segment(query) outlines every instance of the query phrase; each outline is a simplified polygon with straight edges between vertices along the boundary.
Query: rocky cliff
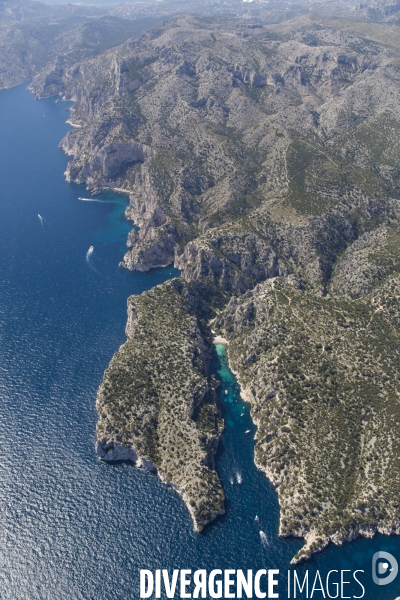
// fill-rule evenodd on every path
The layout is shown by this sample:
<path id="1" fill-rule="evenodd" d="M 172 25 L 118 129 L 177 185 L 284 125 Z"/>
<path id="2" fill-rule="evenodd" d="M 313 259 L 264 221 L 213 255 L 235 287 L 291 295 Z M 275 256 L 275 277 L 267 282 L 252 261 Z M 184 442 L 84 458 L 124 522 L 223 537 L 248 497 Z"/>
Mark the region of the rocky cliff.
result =
<path id="1" fill-rule="evenodd" d="M 131 232 L 122 266 L 139 271 L 174 263 L 182 271 L 182 277 L 129 301 L 128 340 L 113 357 L 98 393 L 98 452 L 103 460 L 129 459 L 139 466 L 155 470 L 183 496 L 198 530 L 222 511 L 224 496 L 212 459 L 222 428 L 207 367 L 211 343 L 210 319 L 229 341 L 229 356 L 257 425 L 256 463 L 277 487 L 281 508 L 280 534 L 304 537 L 307 543 L 295 562 L 332 543 L 376 532 L 399 533 L 397 497 L 400 491 L 398 451 L 394 428 L 398 425 L 398 343 L 399 197 L 399 137 L 400 27 L 331 18 L 327 7 L 326 16 L 307 15 L 268 26 L 247 19 L 205 19 L 186 15 L 174 18 L 141 37 L 64 70 L 58 85 L 60 94 L 75 101 L 70 121 L 76 126 L 61 143 L 71 158 L 66 175 L 69 181 L 86 183 L 89 189 L 118 188 L 131 194 L 127 216 L 138 226 Z"/>
<path id="2" fill-rule="evenodd" d="M 131 201 L 128 215 L 140 228 L 139 235 L 132 235 L 124 262 L 126 268 L 144 270 L 174 261 L 189 276 L 194 264 L 185 262 L 200 243 L 202 250 L 197 256 L 213 255 L 212 261 L 239 290 L 276 273 L 292 272 L 323 288 L 338 254 L 363 231 L 375 226 L 370 220 L 386 220 L 391 199 L 398 195 L 398 123 L 395 102 L 398 83 L 397 67 L 391 51 L 353 33 L 339 31 L 333 22 L 301 19 L 276 26 L 258 27 L 241 22 L 211 21 L 183 17 L 157 28 L 142 38 L 85 63 L 64 75 L 62 94 L 76 101 L 71 119 L 78 127 L 62 141 L 62 147 L 73 157 L 67 169 L 67 180 L 87 183 L 89 188 L 116 187 L 130 191 Z M 235 248 L 239 243 L 244 257 Z M 184 248 L 193 239 L 194 246 Z"/>
<path id="3" fill-rule="evenodd" d="M 397 500 L 400 483 L 400 466 L 397 430 L 400 422 L 400 406 L 396 382 L 399 376 L 399 277 L 398 272 L 361 299 L 351 301 L 343 298 L 321 297 L 306 293 L 279 276 L 259 285 L 239 298 L 232 298 L 214 325 L 219 332 L 229 339 L 229 362 L 239 379 L 243 396 L 251 405 L 251 414 L 257 426 L 255 462 L 277 488 L 281 510 L 280 535 L 306 538 L 306 544 L 293 559 L 295 563 L 324 548 L 330 541 L 339 545 L 360 535 L 370 537 L 375 533 L 400 534 L 400 517 Z"/>
<path id="4" fill-rule="evenodd" d="M 201 324 L 196 316 L 197 300 L 185 284 L 177 279 L 138 296 L 132 296 L 128 302 L 127 341 L 114 356 L 98 391 L 97 406 L 99 417 L 97 432 L 99 458 L 107 462 L 129 460 L 138 466 L 157 473 L 163 481 L 175 489 L 183 498 L 192 516 L 195 529 L 200 532 L 205 525 L 224 511 L 224 493 L 215 469 L 214 456 L 223 427 L 216 401 L 215 381 L 207 377 L 210 349 L 203 336 Z"/>

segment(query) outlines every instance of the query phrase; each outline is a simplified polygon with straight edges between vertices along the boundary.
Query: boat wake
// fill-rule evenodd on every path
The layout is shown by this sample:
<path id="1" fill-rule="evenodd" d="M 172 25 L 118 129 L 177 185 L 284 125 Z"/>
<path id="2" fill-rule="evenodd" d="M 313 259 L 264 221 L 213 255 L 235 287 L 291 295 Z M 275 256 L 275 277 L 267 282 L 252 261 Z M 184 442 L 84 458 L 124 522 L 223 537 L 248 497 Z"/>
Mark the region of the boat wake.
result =
<path id="1" fill-rule="evenodd" d="M 39 214 L 38 213 L 38 217 L 40 221 L 42 228 L 43 230 L 44 228 L 44 222 L 45 222 L 43 217 Z"/>
<path id="2" fill-rule="evenodd" d="M 94 246 L 90 246 L 87 252 L 86 253 L 86 262 L 90 269 L 96 273 L 99 274 L 98 270 L 95 267 L 93 263 L 94 262 L 93 259 L 97 257 L 92 255 L 94 254 Z"/>
<path id="3" fill-rule="evenodd" d="M 107 203 L 118 204 L 118 202 L 114 200 L 104 200 L 93 198 L 88 198 L 78 197 L 78 200 L 85 202 Z"/>
<path id="4" fill-rule="evenodd" d="M 241 484 L 242 482 L 242 477 L 240 473 L 238 471 L 236 474 L 236 479 L 238 484 Z"/>
<path id="5" fill-rule="evenodd" d="M 86 254 L 86 261 L 88 262 L 90 261 L 90 257 L 92 256 L 94 251 L 94 247 L 92 246 L 90 246 Z"/>
<path id="6" fill-rule="evenodd" d="M 269 545 L 269 543 L 267 535 L 262 531 L 259 532 L 260 536 L 261 543 L 264 547 L 268 547 Z"/>

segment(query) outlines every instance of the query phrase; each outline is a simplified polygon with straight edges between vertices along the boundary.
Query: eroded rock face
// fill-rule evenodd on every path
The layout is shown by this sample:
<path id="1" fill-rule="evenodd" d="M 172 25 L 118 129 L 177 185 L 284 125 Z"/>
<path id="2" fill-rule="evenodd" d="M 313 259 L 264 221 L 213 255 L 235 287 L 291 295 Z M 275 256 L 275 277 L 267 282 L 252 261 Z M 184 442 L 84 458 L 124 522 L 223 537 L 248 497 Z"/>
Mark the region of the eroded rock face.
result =
<path id="1" fill-rule="evenodd" d="M 68 181 L 86 182 L 89 188 L 113 187 L 130 192 L 130 207 L 127 214 L 141 230 L 131 235 L 122 266 L 141 271 L 175 262 L 191 278 L 206 270 L 213 281 L 238 293 L 269 277 L 292 272 L 307 284 L 324 291 L 336 258 L 361 232 L 350 231 L 352 209 L 368 214 L 378 190 L 385 204 L 390 190 L 397 190 L 396 134 L 400 127 L 392 98 L 396 97 L 396 75 L 391 59 L 384 47 L 373 46 L 349 32 L 302 21 L 255 29 L 245 23 L 205 22 L 186 15 L 159 27 L 139 40 L 62 71 L 63 95 L 76 101 L 71 118 L 78 127 L 67 135 L 61 145 L 72 158 L 67 170 Z M 383 129 L 388 133 L 384 149 L 369 143 Z M 330 240 L 317 239 L 314 230 L 330 227 Z M 221 225 L 233 222 L 232 231 L 221 230 Z M 197 265 L 189 260 L 197 245 Z M 206 240 L 198 237 L 213 231 Z M 386 218 L 380 208 L 378 218 Z M 364 217 L 362 227 L 369 229 Z"/>
<path id="2" fill-rule="evenodd" d="M 153 191 L 145 164 L 136 176 L 133 191 L 130 196 L 130 205 L 126 211 L 127 217 L 141 228 L 135 236 L 134 241 L 128 245 L 133 248 L 126 253 L 120 266 L 133 270 L 146 271 L 152 268 L 164 267 L 173 263 L 177 236 L 176 229 L 160 204 L 159 199 Z"/>
<path id="3" fill-rule="evenodd" d="M 266 28 L 242 21 L 205 21 L 185 15 L 160 26 L 144 37 L 63 72 L 64 95 L 76 100 L 71 118 L 78 126 L 62 143 L 72 159 L 67 172 L 71 181 L 86 182 L 90 189 L 108 187 L 126 190 L 131 197 L 127 215 L 139 228 L 130 235 L 122 266 L 139 271 L 174 263 L 182 272 L 182 277 L 129 301 L 127 341 L 114 356 L 97 395 L 99 451 L 104 459 L 124 456 L 138 465 L 155 465 L 158 475 L 184 497 L 198 531 L 223 510 L 223 492 L 212 462 L 222 428 L 208 371 L 211 334 L 207 321 L 229 341 L 229 360 L 240 380 L 244 397 L 252 404 L 252 414 L 257 427 L 256 463 L 277 487 L 281 506 L 280 534 L 304 537 L 307 543 L 294 561 L 301 560 L 331 541 L 335 543 L 377 531 L 400 532 L 394 500 L 398 494 L 398 450 L 393 427 L 399 423 L 393 384 L 399 374 L 398 355 L 399 187 L 400 133 L 396 40 L 379 45 L 380 30 L 374 30 L 374 45 L 354 33 L 357 27 L 308 17 Z M 397 475 L 388 485 L 382 478 L 389 468 Z"/>
<path id="4" fill-rule="evenodd" d="M 183 277 L 188 281 L 207 280 L 211 283 L 220 287 L 226 291 L 241 293 L 254 286 L 254 282 L 278 275 L 280 271 L 279 261 L 272 248 L 254 235 L 228 235 L 226 237 L 220 236 L 209 243 L 201 239 L 187 244 L 182 255 L 176 257 L 175 264 L 182 272 Z"/>
<path id="5" fill-rule="evenodd" d="M 137 453 L 134 448 L 129 448 L 126 446 L 118 445 L 113 441 L 108 441 L 106 437 L 102 440 L 98 441 L 96 449 L 99 459 L 105 462 L 113 463 L 114 462 L 133 462 L 137 467 L 139 462 Z"/>
<path id="6" fill-rule="evenodd" d="M 105 187 L 116 180 L 124 174 L 128 167 L 138 164 L 142 164 L 153 155 L 151 148 L 136 142 L 123 142 L 107 145 L 101 145 L 91 149 L 91 157 L 86 156 L 82 161 L 80 132 L 76 130 L 68 133 L 60 145 L 68 155 L 79 157 L 69 162 L 65 173 L 67 181 L 77 183 L 87 183 L 88 186 Z"/>
<path id="7" fill-rule="evenodd" d="M 143 272 L 147 271 L 152 268 L 166 267 L 172 263 L 174 259 L 174 252 L 176 244 L 173 227 L 167 227 L 155 229 L 153 227 L 144 232 L 141 231 L 135 242 L 133 249 L 125 254 L 124 258 L 120 265 L 122 267 Z"/>

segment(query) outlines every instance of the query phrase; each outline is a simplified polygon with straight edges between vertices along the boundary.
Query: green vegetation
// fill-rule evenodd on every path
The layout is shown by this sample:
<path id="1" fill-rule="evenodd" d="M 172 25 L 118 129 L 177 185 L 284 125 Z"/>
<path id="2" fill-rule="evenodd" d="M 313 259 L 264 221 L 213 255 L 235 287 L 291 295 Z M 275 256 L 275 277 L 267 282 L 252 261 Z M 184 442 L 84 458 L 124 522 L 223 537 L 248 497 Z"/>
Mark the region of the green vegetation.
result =
<path id="1" fill-rule="evenodd" d="M 229 357 L 257 425 L 256 463 L 277 486 L 281 507 L 281 534 L 304 537 L 307 543 L 295 560 L 307 557 L 330 541 L 340 543 L 358 534 L 371 535 L 376 531 L 400 533 L 396 501 L 400 483 L 399 447 L 395 433 L 400 417 L 396 384 L 399 376 L 398 274 L 400 269 L 399 180 L 398 59 L 389 27 L 388 44 L 380 44 L 382 31 L 372 24 L 327 20 L 308 16 L 266 27 L 236 20 L 199 19 L 185 15 L 164 24 L 133 46 L 127 44 L 80 66 L 80 74 L 65 76 L 65 95 L 82 92 L 73 112 L 84 126 L 68 134 L 62 144 L 73 158 L 67 168 L 68 179 L 101 188 L 105 184 L 130 190 L 131 200 L 127 214 L 141 228 L 132 238 L 122 266 L 142 270 L 175 262 L 183 277 L 129 301 L 128 340 L 111 361 L 98 395 L 98 440 L 135 449 L 140 458 L 155 464 L 162 479 L 171 483 L 184 497 L 198 530 L 223 507 L 223 492 L 211 462 L 222 427 L 207 370 L 210 332 L 204 324 L 205 314 L 229 341 Z"/>
<path id="2" fill-rule="evenodd" d="M 213 381 L 206 378 L 209 356 L 199 326 L 191 308 L 193 300 L 186 286 L 176 279 L 139 296 L 130 296 L 128 310 L 128 340 L 113 357 L 98 393 L 97 406 L 99 417 L 97 436 L 99 442 L 121 445 L 135 449 L 139 457 L 155 464 L 162 480 L 174 486 L 185 500 L 198 530 L 223 511 L 224 494 L 213 464 L 213 458 L 223 426 L 216 403 Z"/>
<path id="3" fill-rule="evenodd" d="M 370 292 L 391 274 L 400 272 L 400 234 L 397 228 L 383 225 L 377 229 L 363 235 L 342 254 L 336 263 L 329 286 L 329 292 L 338 298 L 342 297 L 355 298 L 363 296 Z"/>
<path id="4" fill-rule="evenodd" d="M 377 530 L 388 533 L 400 533 L 397 499 L 400 492 L 400 446 L 397 433 L 400 422 L 400 402 L 397 388 L 400 370 L 400 313 L 399 308 L 400 278 L 391 276 L 371 294 L 358 301 L 334 300 L 304 293 L 278 279 L 258 286 L 242 300 L 229 306 L 217 324 L 230 340 L 229 351 L 230 363 L 237 373 L 246 398 L 251 402 L 253 418 L 258 427 L 255 459 L 258 466 L 278 488 L 281 511 L 280 534 L 304 537 L 307 543 L 294 559 L 298 560 L 323 547 L 330 539 L 337 543 L 360 533 L 367 535 Z"/>
<path id="5" fill-rule="evenodd" d="M 355 188 L 369 194 L 379 189 L 379 178 L 373 173 L 354 165 L 354 162 L 347 160 L 327 149 L 322 147 L 318 142 L 295 139 L 289 143 L 285 157 L 287 168 L 289 194 L 287 201 L 301 214 L 309 216 L 323 214 L 330 208 L 351 188 Z"/>

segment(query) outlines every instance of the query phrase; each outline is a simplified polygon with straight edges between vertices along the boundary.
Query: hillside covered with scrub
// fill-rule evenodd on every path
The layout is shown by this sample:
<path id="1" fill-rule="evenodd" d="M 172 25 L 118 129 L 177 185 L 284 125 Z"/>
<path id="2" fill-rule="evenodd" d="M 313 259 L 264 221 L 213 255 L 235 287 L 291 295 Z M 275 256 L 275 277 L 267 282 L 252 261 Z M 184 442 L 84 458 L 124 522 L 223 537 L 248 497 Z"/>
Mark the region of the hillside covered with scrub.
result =
<path id="1" fill-rule="evenodd" d="M 139 228 L 131 231 L 122 267 L 142 271 L 172 263 L 181 270 L 181 277 L 129 300 L 128 340 L 113 357 L 97 396 L 99 454 L 110 461 L 126 449 L 134 462 L 155 470 L 183 496 L 198 530 L 223 510 L 224 494 L 212 461 L 222 426 L 208 369 L 213 329 L 227 338 L 229 359 L 257 425 L 255 461 L 277 488 L 281 510 L 280 534 L 305 537 L 305 546 L 293 560 L 303 559 L 332 541 L 338 544 L 359 534 L 400 533 L 398 497 L 400 493 L 398 430 L 400 414 L 399 394 L 400 138 L 400 28 L 389 10 L 379 23 L 372 22 L 373 4 L 346 20 L 311 12 L 274 24 L 248 18 L 206 18 L 184 15 L 169 19 L 141 37 L 64 68 L 56 77 L 37 77 L 30 86 L 39 97 L 56 94 L 75 101 L 70 118 L 75 127 L 60 144 L 70 158 L 66 174 L 69 182 L 86 183 L 89 189 L 118 188 L 131 194 L 127 215 Z"/>

